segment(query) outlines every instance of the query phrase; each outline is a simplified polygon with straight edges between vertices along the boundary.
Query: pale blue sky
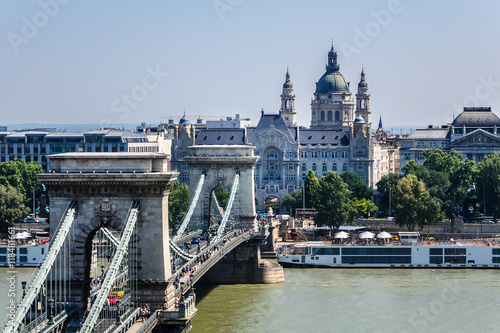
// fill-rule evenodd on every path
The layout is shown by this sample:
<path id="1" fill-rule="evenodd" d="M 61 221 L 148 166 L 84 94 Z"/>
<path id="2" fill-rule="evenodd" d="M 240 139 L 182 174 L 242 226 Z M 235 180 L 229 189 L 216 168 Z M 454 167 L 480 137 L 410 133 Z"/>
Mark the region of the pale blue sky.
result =
<path id="1" fill-rule="evenodd" d="M 376 123 L 381 112 L 386 127 L 398 125 L 411 126 L 449 122 L 460 104 L 490 106 L 500 115 L 499 1 L 298 1 L 224 0 L 194 1 L 63 1 L 55 8 L 56 0 L 27 1 L 5 0 L 0 3 L 0 125 L 29 122 L 50 123 L 159 123 L 162 116 L 181 115 L 185 111 L 189 115 L 234 116 L 237 112 L 257 123 L 262 107 L 268 112 L 278 112 L 286 65 L 290 66 L 291 78 L 294 85 L 299 124 L 308 126 L 310 122 L 310 101 L 317 81 L 323 73 L 332 38 L 339 55 L 340 71 L 351 84 L 353 95 L 363 63 L 371 94 L 372 122 Z"/>

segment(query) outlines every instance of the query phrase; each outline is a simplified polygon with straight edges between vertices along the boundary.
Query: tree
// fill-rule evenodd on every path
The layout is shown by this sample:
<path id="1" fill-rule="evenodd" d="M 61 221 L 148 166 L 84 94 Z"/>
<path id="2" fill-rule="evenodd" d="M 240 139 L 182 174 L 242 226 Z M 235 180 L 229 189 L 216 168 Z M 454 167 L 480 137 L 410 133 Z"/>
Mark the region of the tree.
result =
<path id="1" fill-rule="evenodd" d="M 295 208 L 300 208 L 303 206 L 302 195 L 303 190 L 296 190 L 292 192 L 287 194 L 283 199 L 281 205 L 284 211 L 288 212 L 291 210 L 293 215 L 294 211 L 295 213 Z"/>
<path id="2" fill-rule="evenodd" d="M 485 204 L 487 211 L 494 215 L 494 221 L 500 212 L 500 154 L 495 153 L 487 156 L 477 165 L 478 170 L 477 177 L 477 197 L 481 203 L 481 208 Z"/>
<path id="3" fill-rule="evenodd" d="M 314 171 L 310 170 L 309 171 L 303 184 L 305 188 L 305 208 L 313 208 L 314 204 L 313 199 L 314 195 L 319 183 Z"/>
<path id="4" fill-rule="evenodd" d="M 16 218 L 20 218 L 24 219 L 28 214 L 30 210 L 24 206 L 23 202 L 22 197 L 15 188 L 9 185 L 8 186 L 0 185 L 0 233 L 6 233 L 8 227 L 13 225 L 13 223 Z"/>
<path id="5" fill-rule="evenodd" d="M 367 185 L 363 179 L 357 174 L 349 172 L 344 172 L 340 175 L 342 180 L 346 183 L 349 189 L 352 193 L 352 198 L 363 199 L 370 199 L 373 195 L 373 190 L 369 187 Z"/>
<path id="6" fill-rule="evenodd" d="M 432 225 L 442 220 L 443 216 L 439 200 L 430 196 L 423 182 L 414 175 L 411 174 L 399 180 L 393 191 L 393 209 L 396 223 L 400 226 L 405 226 L 412 232 L 417 224 L 421 229 L 426 225 Z"/>
<path id="7" fill-rule="evenodd" d="M 170 227 L 174 228 L 174 227 L 182 222 L 182 220 L 187 212 L 189 205 L 189 187 L 185 184 L 181 184 L 177 181 L 171 184 L 170 190 L 169 201 L 169 221 Z"/>
<path id="8" fill-rule="evenodd" d="M 356 215 L 358 216 L 365 217 L 369 217 L 369 214 L 378 210 L 378 207 L 370 200 L 365 198 L 359 199 L 354 198 L 352 202 L 353 202 L 353 206 L 357 213 Z"/>
<path id="9" fill-rule="evenodd" d="M 450 181 L 450 193 L 455 202 L 459 206 L 463 206 L 465 197 L 468 191 L 472 186 L 475 177 L 477 172 L 477 168 L 473 160 L 466 159 L 464 162 L 460 163 L 456 169 L 452 172 L 449 179 Z"/>
<path id="10" fill-rule="evenodd" d="M 380 192 L 380 208 L 384 210 L 389 210 L 389 195 L 390 193 L 401 177 L 399 174 L 394 173 L 390 173 L 383 176 L 376 184 L 378 192 Z"/>
<path id="11" fill-rule="evenodd" d="M 423 164 L 427 169 L 448 174 L 452 173 L 461 163 L 461 157 L 462 155 L 454 150 L 452 150 L 449 152 L 444 152 L 442 149 L 434 148 L 433 149 L 422 151 L 423 156 L 424 154 L 425 160 Z"/>
<path id="12" fill-rule="evenodd" d="M 225 187 L 221 186 L 218 186 L 213 190 L 218 202 L 220 207 L 224 209 L 226 209 L 228 201 L 229 201 L 230 194 L 230 190 Z"/>
<path id="13" fill-rule="evenodd" d="M 35 192 L 35 200 L 38 202 L 44 188 L 37 176 L 37 174 L 43 173 L 43 167 L 37 162 L 31 162 L 27 164 L 23 159 L 16 159 L 8 163 L 6 162 L 0 163 L 0 184 L 6 186 L 8 185 L 14 187 L 22 198 L 23 203 L 28 207 L 33 207 L 33 189 Z"/>
<path id="14" fill-rule="evenodd" d="M 350 198 L 351 194 L 347 186 L 339 175 L 335 172 L 330 171 L 326 175 L 322 177 L 315 192 L 314 201 L 314 206 L 317 210 L 317 214 L 314 221 L 319 225 L 323 225 L 335 228 L 341 225 L 352 222 L 355 212 Z"/>

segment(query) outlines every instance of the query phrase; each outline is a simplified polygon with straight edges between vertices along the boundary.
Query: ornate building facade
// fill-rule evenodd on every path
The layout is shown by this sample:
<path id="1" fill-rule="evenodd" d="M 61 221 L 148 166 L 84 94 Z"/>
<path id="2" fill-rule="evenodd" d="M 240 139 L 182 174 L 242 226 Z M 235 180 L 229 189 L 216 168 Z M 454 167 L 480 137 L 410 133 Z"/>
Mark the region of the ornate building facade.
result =
<path id="1" fill-rule="evenodd" d="M 167 129 L 172 135 L 172 167 L 180 172 L 179 180 L 189 182 L 187 166 L 183 159 L 189 152 L 188 145 L 239 145 L 243 144 L 255 146 L 255 155 L 261 156 L 255 168 L 255 194 L 258 210 L 263 212 L 267 203 L 279 203 L 286 194 L 300 188 L 309 170 L 313 170 L 319 179 L 329 171 L 341 173 L 348 171 L 358 174 L 372 189 L 381 177 L 390 172 L 398 172 L 399 166 L 397 149 L 387 144 L 379 131 L 377 135 L 371 127 L 370 95 L 363 68 L 354 101 L 348 82 L 340 72 L 340 67 L 337 61 L 337 54 L 333 46 L 328 53 L 326 70 L 317 83 L 311 103 L 311 123 L 309 128 L 299 126 L 296 122 L 295 95 L 289 69 L 286 73 L 281 96 L 281 106 L 278 114 L 268 114 L 262 111 L 258 124 L 254 127 L 229 128 L 197 127 L 183 120 Z"/>
<path id="2" fill-rule="evenodd" d="M 440 127 L 431 127 L 424 129 L 417 129 L 406 138 L 401 140 L 400 158 L 402 167 L 412 159 L 421 165 L 426 159 L 422 152 L 428 149 L 436 148 L 440 148 L 446 151 L 454 150 L 462 154 L 462 160 L 469 159 L 477 163 L 481 162 L 484 156 L 496 152 L 500 152 L 500 119 L 491 109 L 491 107 L 465 107 L 463 112 L 455 118 L 451 124 L 443 125 Z"/>

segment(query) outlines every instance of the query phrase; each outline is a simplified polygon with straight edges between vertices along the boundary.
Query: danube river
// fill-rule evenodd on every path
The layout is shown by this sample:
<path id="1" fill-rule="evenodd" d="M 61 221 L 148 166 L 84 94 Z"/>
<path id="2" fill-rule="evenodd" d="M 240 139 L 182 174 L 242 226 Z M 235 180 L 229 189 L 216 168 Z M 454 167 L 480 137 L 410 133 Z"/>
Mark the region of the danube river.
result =
<path id="1" fill-rule="evenodd" d="M 500 305 L 500 270 L 370 269 L 285 269 L 285 283 L 273 285 L 248 285 L 198 286 L 197 293 L 201 299 L 197 305 L 198 311 L 192 322 L 193 326 L 192 333 L 219 332 L 362 332 L 500 332 L 498 309 Z M 5 318 L 7 302 L 8 278 L 7 269 L 0 268 L 1 318 Z M 28 279 L 32 269 L 18 269 L 17 282 Z"/>
<path id="2" fill-rule="evenodd" d="M 193 326 L 192 333 L 217 332 L 399 332 L 500 332 L 500 324 L 498 313 L 500 302 L 500 271 L 496 270 L 369 269 L 285 269 L 285 283 L 277 285 L 226 285 L 214 287 L 200 286 L 198 292 L 202 298 L 197 305 L 198 311 L 192 322 Z"/>

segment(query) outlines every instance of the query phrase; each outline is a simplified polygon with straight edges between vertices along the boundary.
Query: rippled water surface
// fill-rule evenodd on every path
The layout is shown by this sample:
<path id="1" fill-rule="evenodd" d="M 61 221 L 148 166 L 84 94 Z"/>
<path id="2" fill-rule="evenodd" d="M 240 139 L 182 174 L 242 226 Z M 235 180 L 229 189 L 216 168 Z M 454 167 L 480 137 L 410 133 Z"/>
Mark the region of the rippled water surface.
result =
<path id="1" fill-rule="evenodd" d="M 500 282 L 498 270 L 484 270 L 380 269 L 285 269 L 285 284 L 271 285 L 227 285 L 212 287 L 199 285 L 197 293 L 202 297 L 197 306 L 198 312 L 193 320 L 193 333 L 212 332 L 500 332 Z"/>

